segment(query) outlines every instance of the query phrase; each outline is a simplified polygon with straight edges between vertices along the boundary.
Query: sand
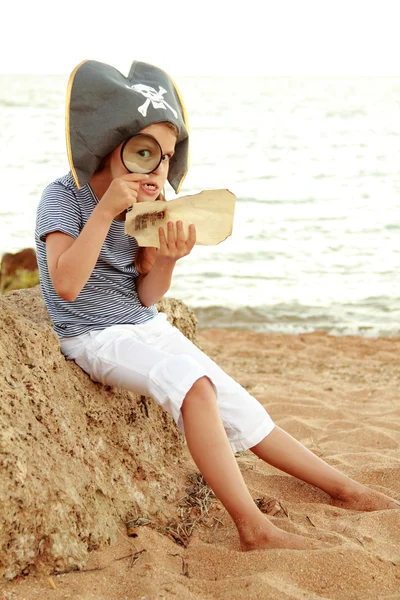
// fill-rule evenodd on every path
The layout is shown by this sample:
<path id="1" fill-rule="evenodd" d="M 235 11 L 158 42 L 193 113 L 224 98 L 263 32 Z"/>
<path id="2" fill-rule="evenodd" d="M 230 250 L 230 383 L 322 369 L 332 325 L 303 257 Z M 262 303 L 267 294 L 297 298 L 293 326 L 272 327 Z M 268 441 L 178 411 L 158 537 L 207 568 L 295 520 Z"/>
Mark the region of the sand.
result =
<path id="1" fill-rule="evenodd" d="M 68 600 L 159 600 L 163 599 L 282 600 L 354 600 L 400 599 L 400 510 L 361 513 L 332 507 L 326 494 L 267 465 L 247 451 L 236 458 L 254 499 L 275 499 L 276 515 L 268 517 L 281 528 L 330 542 L 327 548 L 307 551 L 275 550 L 241 553 L 238 549 L 238 538 L 231 520 L 218 503 L 210 503 L 203 521 L 195 526 L 186 548 L 174 542 L 172 534 L 163 534 L 147 525 L 137 526 L 135 538 L 128 537 L 122 526 L 117 544 L 93 552 L 83 572 L 47 575 L 31 575 L 3 584 L 0 593 L 0 600 L 28 600 L 41 599 Z M 205 351 L 265 405 L 276 423 L 329 463 L 362 483 L 400 500 L 400 339 L 369 339 L 354 337 L 331 337 L 322 333 L 294 336 L 213 329 L 199 331 L 199 342 Z M 197 471 L 188 455 L 188 473 Z M 182 488 L 182 498 L 188 492 Z"/>

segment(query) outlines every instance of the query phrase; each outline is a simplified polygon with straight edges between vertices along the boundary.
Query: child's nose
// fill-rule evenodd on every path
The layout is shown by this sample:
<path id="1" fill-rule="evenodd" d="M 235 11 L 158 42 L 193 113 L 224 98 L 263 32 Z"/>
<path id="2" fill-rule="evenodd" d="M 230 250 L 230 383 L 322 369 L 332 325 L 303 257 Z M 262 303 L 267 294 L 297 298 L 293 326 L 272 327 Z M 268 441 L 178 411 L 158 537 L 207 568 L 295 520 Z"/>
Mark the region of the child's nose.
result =
<path id="1" fill-rule="evenodd" d="M 162 174 L 165 170 L 166 169 L 166 165 L 163 160 L 157 167 L 152 173 L 158 175 Z"/>

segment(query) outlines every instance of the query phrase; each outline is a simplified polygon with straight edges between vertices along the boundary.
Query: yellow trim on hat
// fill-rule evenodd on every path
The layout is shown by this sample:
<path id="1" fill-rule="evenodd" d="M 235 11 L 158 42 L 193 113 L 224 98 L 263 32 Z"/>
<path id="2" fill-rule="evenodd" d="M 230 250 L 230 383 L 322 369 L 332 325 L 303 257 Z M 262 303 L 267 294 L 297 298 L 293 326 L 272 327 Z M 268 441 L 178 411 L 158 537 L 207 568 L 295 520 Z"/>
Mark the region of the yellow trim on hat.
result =
<path id="1" fill-rule="evenodd" d="M 179 89 L 173 78 L 169 75 L 168 75 L 172 82 L 176 92 L 181 105 L 183 119 L 189 136 L 189 126 L 187 110 L 181 94 Z M 177 187 L 176 194 L 178 194 L 181 188 L 183 182 L 187 174 L 189 169 L 190 159 L 190 145 L 188 144 L 187 167 L 186 171 L 182 176 L 180 181 Z"/>
<path id="2" fill-rule="evenodd" d="M 81 188 L 75 168 L 73 162 L 70 135 L 70 104 L 72 88 L 75 76 L 80 67 L 88 61 L 88 59 L 85 59 L 75 67 L 70 76 L 67 87 L 66 104 L 65 122 L 66 142 L 68 159 L 71 171 L 78 189 Z"/>

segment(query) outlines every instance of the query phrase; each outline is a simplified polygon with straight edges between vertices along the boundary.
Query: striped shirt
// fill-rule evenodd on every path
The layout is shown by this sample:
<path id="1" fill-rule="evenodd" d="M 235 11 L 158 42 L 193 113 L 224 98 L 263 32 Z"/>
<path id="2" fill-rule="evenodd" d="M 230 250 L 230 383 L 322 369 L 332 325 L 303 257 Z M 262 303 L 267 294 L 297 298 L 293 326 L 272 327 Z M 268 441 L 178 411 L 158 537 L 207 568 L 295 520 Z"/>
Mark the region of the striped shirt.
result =
<path id="1" fill-rule="evenodd" d="M 71 173 L 50 183 L 43 193 L 37 211 L 35 238 L 42 293 L 55 330 L 60 338 L 75 336 L 94 330 L 117 324 L 138 324 L 152 319 L 157 313 L 156 306 L 146 307 L 141 304 L 136 289 L 136 281 L 138 273 L 134 265 L 134 258 L 138 248 L 136 240 L 124 233 L 124 221 L 113 220 L 93 271 L 89 279 L 75 300 L 71 302 L 62 299 L 54 289 L 48 270 L 46 252 L 46 235 L 52 232 L 60 231 L 76 239 L 88 220 L 98 201 L 89 184 L 77 189 Z"/>

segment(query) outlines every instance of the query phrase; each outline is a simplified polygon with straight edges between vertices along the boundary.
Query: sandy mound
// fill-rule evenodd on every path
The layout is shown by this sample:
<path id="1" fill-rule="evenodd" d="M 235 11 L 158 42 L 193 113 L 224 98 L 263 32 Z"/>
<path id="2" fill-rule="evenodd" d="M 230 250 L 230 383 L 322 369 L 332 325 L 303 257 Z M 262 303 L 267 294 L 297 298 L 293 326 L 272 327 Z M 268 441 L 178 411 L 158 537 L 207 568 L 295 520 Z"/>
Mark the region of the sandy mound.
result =
<path id="1" fill-rule="evenodd" d="M 102 544 L 115 541 L 118 528 L 128 519 L 144 515 L 148 518 L 155 516 L 162 524 L 172 513 L 171 503 L 182 486 L 182 455 L 183 441 L 169 416 L 164 413 L 149 399 L 96 384 L 73 363 L 65 360 L 60 351 L 56 335 L 52 332 L 39 288 L 10 293 L 0 298 L 1 321 L 0 346 L 1 373 L 0 377 L 2 457 L 1 498 L 3 503 L 0 560 L 1 574 L 10 579 L 21 573 L 28 573 L 32 565 L 47 571 L 83 566 L 90 552 Z M 172 300 L 161 305 L 171 320 L 192 340 L 195 334 L 195 317 L 182 303 Z"/>
<path id="2" fill-rule="evenodd" d="M 328 541 L 329 548 L 308 551 L 274 550 L 266 552 L 239 553 L 236 532 L 230 519 L 218 504 L 214 505 L 203 525 L 197 524 L 186 548 L 176 544 L 172 538 L 146 525 L 137 528 L 137 538 L 128 538 L 123 531 L 117 534 L 117 543 L 92 552 L 82 572 L 21 577 L 4 585 L 4 600 L 289 600 L 400 600 L 400 510 L 359 513 L 333 507 L 324 493 L 282 473 L 246 452 L 237 459 L 254 499 L 275 497 L 282 507 L 270 520 L 285 530 Z M 296 336 L 215 330 L 199 331 L 199 339 L 204 350 L 263 403 L 277 422 L 320 456 L 346 473 L 382 492 L 400 499 L 400 339 L 335 338 L 322 334 Z M 142 464 L 132 450 L 107 441 L 115 457 L 119 451 L 129 462 L 124 471 L 132 489 L 138 489 L 158 507 L 161 514 L 183 514 L 188 501 L 187 485 L 181 476 L 185 466 L 192 472 L 194 467 L 169 425 L 161 432 L 162 421 L 152 404 L 147 403 L 156 437 L 150 452 L 157 452 L 148 480 L 141 480 L 133 465 Z M 79 400 L 81 427 L 91 431 L 85 412 L 87 406 L 104 412 L 111 405 L 115 408 L 123 396 L 101 392 L 72 366 L 67 368 L 69 379 L 60 375 L 66 368 L 65 364 L 50 378 L 53 363 L 58 365 L 51 335 L 43 330 L 37 334 L 42 341 L 35 350 L 19 350 L 19 358 L 33 355 L 37 357 L 36 370 L 46 361 L 47 370 L 41 374 L 49 387 L 45 402 L 54 395 L 54 387 L 88 386 L 96 395 L 96 404 L 87 395 Z M 113 431 L 142 432 L 148 420 L 139 410 L 135 424 L 115 423 Z M 65 473 L 67 464 L 78 465 L 82 479 L 87 477 L 87 462 L 69 463 L 71 456 L 64 452 L 58 466 Z M 167 444 L 175 454 L 176 466 L 161 454 L 162 444 Z M 153 484 L 164 481 L 160 498 L 153 491 Z M 100 448 L 96 457 L 105 469 L 109 468 Z M 174 498 L 178 487 L 177 499 L 172 506 L 161 494 Z M 114 491 L 114 501 L 107 504 L 114 510 L 119 501 Z M 56 489 L 56 470 L 52 470 L 52 490 Z M 15 352 L 17 342 L 8 341 L 10 352 Z M 73 520 L 65 535 L 79 525 Z M 21 377 L 17 376 L 12 385 L 20 385 Z M 58 402 L 63 401 L 64 394 L 57 393 Z M 21 515 L 18 503 L 13 501 L 14 508 Z M 148 506 L 136 499 L 136 506 Z M 126 412 L 117 418 L 124 422 Z M 60 439 L 67 434 L 60 428 Z M 115 471 L 106 470 L 111 479 Z M 100 512 L 93 500 L 91 506 Z M 164 464 L 168 474 L 161 472 Z M 90 532 L 96 528 L 92 521 Z M 108 517 L 114 513 L 103 511 Z"/>

